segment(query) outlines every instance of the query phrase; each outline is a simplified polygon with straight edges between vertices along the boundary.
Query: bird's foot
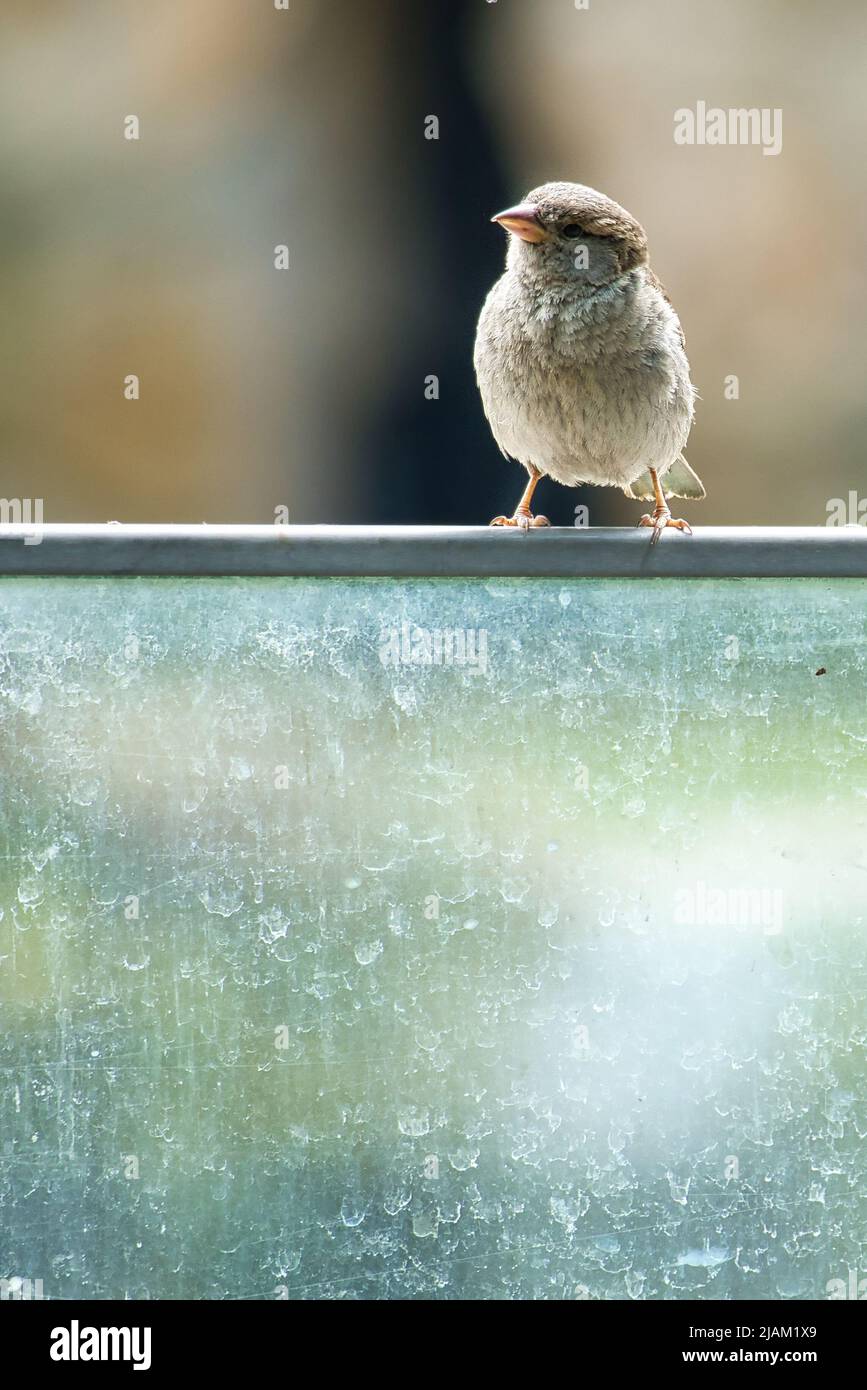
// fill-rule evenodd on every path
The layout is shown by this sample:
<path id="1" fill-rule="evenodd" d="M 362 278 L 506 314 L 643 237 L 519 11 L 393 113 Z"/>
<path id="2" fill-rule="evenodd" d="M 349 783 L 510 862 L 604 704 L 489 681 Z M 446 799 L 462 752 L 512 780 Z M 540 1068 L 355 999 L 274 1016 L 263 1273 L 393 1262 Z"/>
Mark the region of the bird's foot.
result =
<path id="1" fill-rule="evenodd" d="M 672 517 L 670 510 L 666 507 L 656 507 L 653 513 L 642 516 L 638 524 L 639 527 L 653 527 L 653 533 L 651 540 L 651 545 L 656 545 L 664 529 L 671 527 L 691 536 L 692 530 L 690 526 L 685 520 Z"/>
<path id="2" fill-rule="evenodd" d="M 542 515 L 534 516 L 528 509 L 519 507 L 511 518 L 502 515 L 494 518 L 489 524 L 495 526 L 515 527 L 526 532 L 531 527 L 541 527 L 550 525 L 549 519 Z"/>

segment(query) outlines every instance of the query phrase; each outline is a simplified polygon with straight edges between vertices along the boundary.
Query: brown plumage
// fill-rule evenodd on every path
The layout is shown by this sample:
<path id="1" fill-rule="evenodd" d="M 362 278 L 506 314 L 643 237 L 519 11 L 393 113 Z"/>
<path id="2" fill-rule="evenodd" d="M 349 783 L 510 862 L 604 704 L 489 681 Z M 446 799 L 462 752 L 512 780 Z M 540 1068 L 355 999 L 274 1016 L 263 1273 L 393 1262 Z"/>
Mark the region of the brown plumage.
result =
<path id="1" fill-rule="evenodd" d="M 655 499 L 654 513 L 640 522 L 653 527 L 655 541 L 666 525 L 689 531 L 686 523 L 672 518 L 662 491 L 663 481 L 670 496 L 704 497 L 704 487 L 681 455 L 693 418 L 694 396 L 681 326 L 668 296 L 649 265 L 646 231 L 628 211 L 596 190 L 570 183 L 550 183 L 533 190 L 522 203 L 494 218 L 510 233 L 505 273 L 489 293 L 478 324 L 474 364 L 486 414 L 501 450 L 524 465 L 531 477 L 513 518 L 497 517 L 494 523 L 526 527 L 548 523 L 529 512 L 536 481 L 545 474 L 570 487 L 584 482 L 618 486 L 630 497 Z"/>

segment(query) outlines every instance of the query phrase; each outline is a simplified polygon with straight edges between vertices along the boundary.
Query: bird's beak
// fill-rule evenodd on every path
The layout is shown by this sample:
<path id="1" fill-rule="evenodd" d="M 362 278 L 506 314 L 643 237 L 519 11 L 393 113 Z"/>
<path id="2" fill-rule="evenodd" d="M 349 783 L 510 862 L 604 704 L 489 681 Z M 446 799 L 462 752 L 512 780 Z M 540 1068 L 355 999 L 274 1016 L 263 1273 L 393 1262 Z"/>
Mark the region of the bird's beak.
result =
<path id="1" fill-rule="evenodd" d="M 496 214 L 491 220 L 499 224 L 507 230 L 526 242 L 537 243 L 547 239 L 548 233 L 540 222 L 536 205 L 531 203 L 525 203 Z"/>

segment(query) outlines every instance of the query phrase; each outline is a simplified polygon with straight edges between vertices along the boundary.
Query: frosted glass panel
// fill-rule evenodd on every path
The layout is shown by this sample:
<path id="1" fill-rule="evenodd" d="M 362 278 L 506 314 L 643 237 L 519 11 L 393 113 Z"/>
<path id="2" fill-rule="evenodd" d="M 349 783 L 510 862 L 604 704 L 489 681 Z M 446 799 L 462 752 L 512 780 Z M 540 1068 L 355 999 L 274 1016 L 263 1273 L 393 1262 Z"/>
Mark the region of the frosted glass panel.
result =
<path id="1" fill-rule="evenodd" d="M 1 1275 L 42 1279 L 46 1297 L 825 1298 L 828 1282 L 866 1268 L 865 895 L 867 884 L 867 586 L 858 581 L 4 579 L 0 585 L 0 725 L 4 792 L 0 814 Z"/>

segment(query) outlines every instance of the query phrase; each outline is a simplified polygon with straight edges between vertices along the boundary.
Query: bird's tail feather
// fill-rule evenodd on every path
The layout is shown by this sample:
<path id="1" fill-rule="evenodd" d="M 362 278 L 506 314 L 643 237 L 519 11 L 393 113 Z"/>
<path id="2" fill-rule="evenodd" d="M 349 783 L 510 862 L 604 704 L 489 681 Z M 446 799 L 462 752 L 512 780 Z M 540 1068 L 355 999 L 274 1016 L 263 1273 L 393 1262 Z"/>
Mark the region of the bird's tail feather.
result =
<path id="1" fill-rule="evenodd" d="M 698 500 L 706 497 L 706 491 L 700 479 L 681 454 L 661 476 L 662 485 L 667 496 Z M 654 499 L 654 492 L 650 472 L 647 470 L 622 491 L 631 499 L 644 501 Z"/>

